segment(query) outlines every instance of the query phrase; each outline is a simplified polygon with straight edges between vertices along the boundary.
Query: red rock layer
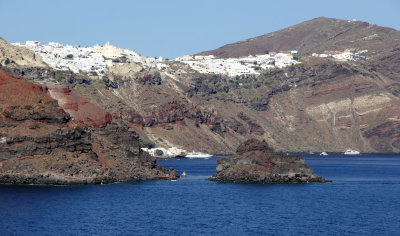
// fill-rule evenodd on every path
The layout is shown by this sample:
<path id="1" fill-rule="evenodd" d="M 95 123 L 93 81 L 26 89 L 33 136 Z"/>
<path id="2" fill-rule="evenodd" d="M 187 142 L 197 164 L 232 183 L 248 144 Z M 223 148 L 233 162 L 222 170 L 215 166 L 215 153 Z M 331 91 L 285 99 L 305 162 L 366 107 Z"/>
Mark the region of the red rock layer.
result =
<path id="1" fill-rule="evenodd" d="M 75 121 L 85 125 L 90 125 L 94 127 L 101 127 L 112 122 L 112 118 L 111 114 L 102 109 L 95 105 L 89 102 L 83 98 L 75 94 L 71 93 L 71 90 L 67 88 L 55 87 L 50 87 L 49 90 L 52 97 L 57 100 L 60 106 L 73 117 Z"/>

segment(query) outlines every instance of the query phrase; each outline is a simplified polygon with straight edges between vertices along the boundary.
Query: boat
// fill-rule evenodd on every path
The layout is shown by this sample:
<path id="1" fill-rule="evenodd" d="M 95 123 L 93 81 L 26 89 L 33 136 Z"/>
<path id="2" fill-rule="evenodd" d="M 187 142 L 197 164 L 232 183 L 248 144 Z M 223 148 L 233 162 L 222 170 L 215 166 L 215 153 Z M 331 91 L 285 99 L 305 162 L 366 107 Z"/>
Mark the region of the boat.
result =
<path id="1" fill-rule="evenodd" d="M 349 148 L 350 149 L 347 149 L 344 153 L 344 155 L 360 155 L 360 152 L 356 150 L 353 150 Z"/>
<path id="2" fill-rule="evenodd" d="M 183 178 L 185 175 L 186 177 L 186 172 L 184 170 L 182 173 Z"/>
<path id="3" fill-rule="evenodd" d="M 205 153 L 192 151 L 192 152 L 187 153 L 185 157 L 188 158 L 203 158 L 207 159 L 211 157 L 212 157 L 212 155 Z"/>
<path id="4" fill-rule="evenodd" d="M 322 152 L 321 151 L 320 156 L 326 156 L 329 155 L 325 152 Z"/>

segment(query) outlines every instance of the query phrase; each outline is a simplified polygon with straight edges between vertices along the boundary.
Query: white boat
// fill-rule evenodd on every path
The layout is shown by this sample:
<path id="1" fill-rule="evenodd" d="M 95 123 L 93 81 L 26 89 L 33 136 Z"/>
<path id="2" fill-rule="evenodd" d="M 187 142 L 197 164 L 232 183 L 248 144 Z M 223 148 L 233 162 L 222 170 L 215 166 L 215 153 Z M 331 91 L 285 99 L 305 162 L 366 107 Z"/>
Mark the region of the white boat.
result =
<path id="1" fill-rule="evenodd" d="M 321 151 L 320 156 L 326 156 L 329 155 L 325 152 L 322 152 Z"/>
<path id="2" fill-rule="evenodd" d="M 353 150 L 349 148 L 350 149 L 347 149 L 344 153 L 344 155 L 360 155 L 360 152 L 355 150 Z"/>
<path id="3" fill-rule="evenodd" d="M 213 156 L 211 155 L 206 153 L 196 152 L 192 151 L 192 152 L 187 153 L 185 157 L 188 158 L 205 158 L 207 159 Z"/>

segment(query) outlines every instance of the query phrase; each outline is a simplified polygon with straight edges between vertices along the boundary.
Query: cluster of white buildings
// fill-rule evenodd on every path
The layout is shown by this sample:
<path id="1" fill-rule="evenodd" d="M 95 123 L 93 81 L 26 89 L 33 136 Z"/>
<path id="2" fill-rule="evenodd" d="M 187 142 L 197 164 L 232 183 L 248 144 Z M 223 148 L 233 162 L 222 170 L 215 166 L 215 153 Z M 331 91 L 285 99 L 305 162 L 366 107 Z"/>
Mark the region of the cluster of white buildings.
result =
<path id="1" fill-rule="evenodd" d="M 157 59 L 153 58 L 144 57 L 128 49 L 123 49 L 113 46 L 108 43 L 103 46 L 84 47 L 67 45 L 63 45 L 59 43 L 53 42 L 46 44 L 36 41 L 28 41 L 25 43 L 13 43 L 14 46 L 26 47 L 42 57 L 43 61 L 56 70 L 69 70 L 75 73 L 85 72 L 91 75 L 102 76 L 107 72 L 107 68 L 113 66 L 113 63 L 126 63 L 133 62 L 138 64 L 145 68 L 154 66 L 159 69 L 168 68 L 168 65 L 164 63 L 161 57 Z M 187 64 L 193 69 L 201 73 L 208 73 L 223 74 L 231 76 L 254 74 L 260 74 L 260 70 L 276 68 L 280 68 L 299 63 L 299 62 L 293 59 L 292 53 L 275 53 L 237 58 L 228 58 L 224 59 L 216 58 L 212 55 L 206 56 L 184 56 L 175 60 L 176 61 Z"/>
<path id="2" fill-rule="evenodd" d="M 344 52 L 340 52 L 326 53 L 321 54 L 313 53 L 312 56 L 315 57 L 321 57 L 326 58 L 328 57 L 333 58 L 339 61 L 356 61 L 367 58 L 363 55 L 369 50 L 365 50 L 359 51 L 358 52 L 348 49 L 347 48 Z"/>
<path id="3" fill-rule="evenodd" d="M 144 151 L 147 152 L 152 156 L 160 158 L 167 158 L 179 156 L 185 153 L 187 153 L 187 151 L 183 149 L 175 147 L 171 147 L 167 149 L 165 148 L 159 147 L 157 148 L 150 148 L 152 149 L 146 148 L 140 148 Z M 163 153 L 161 155 L 157 154 L 157 150 L 161 151 Z"/>
<path id="4" fill-rule="evenodd" d="M 235 58 L 216 58 L 212 55 L 206 56 L 183 56 L 174 60 L 190 65 L 189 66 L 193 69 L 201 73 L 207 73 L 224 74 L 230 76 L 247 75 L 252 74 L 256 75 L 260 74 L 259 70 L 265 70 L 275 68 L 281 68 L 300 63 L 300 62 L 293 59 L 293 54 L 297 54 L 297 51 L 293 51 L 290 53 L 274 53 L 262 55 L 251 55 L 247 57 Z"/>
<path id="5" fill-rule="evenodd" d="M 36 41 L 28 41 L 25 43 L 13 43 L 13 45 L 28 48 L 41 56 L 43 61 L 56 70 L 72 70 L 74 73 L 85 72 L 91 75 L 95 75 L 102 76 L 107 71 L 107 67 L 112 66 L 113 63 L 121 63 L 134 62 L 139 64 L 144 67 L 152 66 L 157 61 L 163 58 L 158 59 L 143 57 L 136 53 L 128 49 L 123 49 L 113 46 L 108 43 L 103 46 L 97 45 L 93 47 L 84 47 L 67 45 L 63 45 L 59 43 L 53 42 L 46 44 Z"/>
<path id="6" fill-rule="evenodd" d="M 59 43 L 53 42 L 46 44 L 36 41 L 28 41 L 25 43 L 13 43 L 13 45 L 28 48 L 41 56 L 43 61 L 56 70 L 69 70 L 75 73 L 85 72 L 91 75 L 103 76 L 109 67 L 111 67 L 116 63 L 128 63 L 133 62 L 138 64 L 145 68 L 154 66 L 160 70 L 170 67 L 164 63 L 161 57 L 157 59 L 153 58 L 144 57 L 128 49 L 123 49 L 113 46 L 108 43 L 103 46 L 84 47 L 67 45 L 63 45 Z M 251 55 L 247 57 L 233 58 L 216 58 L 212 55 L 204 56 L 199 55 L 193 56 L 182 56 L 174 60 L 188 65 L 193 69 L 201 73 L 206 73 L 223 74 L 229 76 L 252 75 L 259 75 L 261 70 L 266 70 L 276 68 L 281 68 L 300 63 L 299 61 L 295 60 L 293 55 L 299 54 L 296 50 L 286 53 L 273 53 L 261 55 Z M 357 61 L 366 57 L 362 55 L 368 50 L 365 50 L 356 52 L 347 48 L 344 52 L 331 52 L 321 54 L 313 53 L 312 57 L 329 57 L 341 61 Z"/>

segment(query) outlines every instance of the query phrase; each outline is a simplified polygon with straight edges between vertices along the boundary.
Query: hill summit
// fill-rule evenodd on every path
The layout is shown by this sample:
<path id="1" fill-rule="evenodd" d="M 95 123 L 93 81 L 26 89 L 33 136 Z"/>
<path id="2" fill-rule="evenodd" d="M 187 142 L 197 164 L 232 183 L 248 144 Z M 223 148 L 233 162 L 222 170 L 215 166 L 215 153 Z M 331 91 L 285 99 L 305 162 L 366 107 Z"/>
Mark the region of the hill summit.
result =
<path id="1" fill-rule="evenodd" d="M 219 57 L 238 57 L 252 55 L 263 54 L 267 51 L 272 51 L 277 52 L 291 50 L 298 50 L 302 53 L 308 54 L 315 53 L 322 53 L 326 50 L 331 50 L 342 51 L 348 48 L 362 48 L 373 52 L 378 51 L 386 50 L 394 47 L 400 43 L 396 38 L 399 39 L 399 32 L 393 29 L 369 24 L 370 23 L 353 20 L 342 20 L 323 17 L 319 17 L 281 30 L 223 46 L 217 49 L 198 53 L 202 55 L 213 55 Z"/>

